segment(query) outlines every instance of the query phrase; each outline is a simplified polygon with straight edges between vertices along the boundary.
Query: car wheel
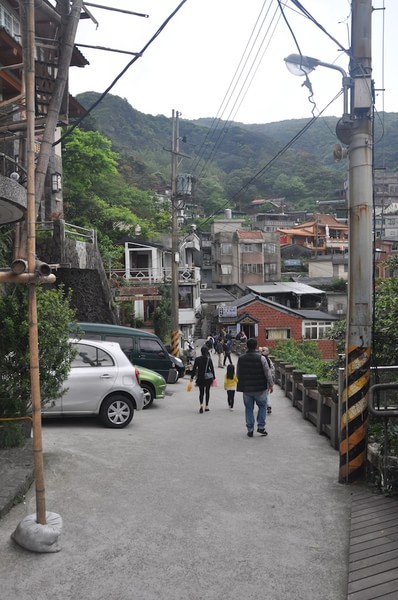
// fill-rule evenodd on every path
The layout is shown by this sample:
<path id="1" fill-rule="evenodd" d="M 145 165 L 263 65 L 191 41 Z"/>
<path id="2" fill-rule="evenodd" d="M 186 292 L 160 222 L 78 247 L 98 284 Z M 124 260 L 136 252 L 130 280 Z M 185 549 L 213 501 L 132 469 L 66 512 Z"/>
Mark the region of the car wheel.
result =
<path id="1" fill-rule="evenodd" d="M 146 382 L 141 382 L 141 386 L 144 392 L 144 402 L 143 409 L 145 409 L 152 405 L 153 401 L 155 397 L 155 393 L 154 389 L 151 385 Z"/>
<path id="2" fill-rule="evenodd" d="M 131 400 L 120 394 L 114 394 L 103 401 L 99 415 L 102 422 L 106 427 L 115 428 L 122 428 L 128 425 L 132 420 L 134 413 L 134 408 Z"/>

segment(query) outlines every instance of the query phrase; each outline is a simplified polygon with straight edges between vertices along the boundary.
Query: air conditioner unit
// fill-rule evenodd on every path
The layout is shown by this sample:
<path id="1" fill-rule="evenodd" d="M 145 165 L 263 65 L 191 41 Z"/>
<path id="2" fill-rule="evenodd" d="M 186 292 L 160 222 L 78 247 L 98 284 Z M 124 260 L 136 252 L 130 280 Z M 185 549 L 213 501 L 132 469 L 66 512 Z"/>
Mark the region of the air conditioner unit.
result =
<path id="1" fill-rule="evenodd" d="M 201 289 L 207 289 L 207 283 L 201 283 L 200 286 Z"/>

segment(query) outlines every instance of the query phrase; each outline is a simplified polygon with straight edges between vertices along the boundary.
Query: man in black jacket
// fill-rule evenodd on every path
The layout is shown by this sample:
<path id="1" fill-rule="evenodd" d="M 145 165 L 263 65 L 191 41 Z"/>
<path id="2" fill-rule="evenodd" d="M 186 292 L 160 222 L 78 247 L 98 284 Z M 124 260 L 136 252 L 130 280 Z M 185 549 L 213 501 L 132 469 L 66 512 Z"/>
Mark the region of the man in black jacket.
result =
<path id="1" fill-rule="evenodd" d="M 273 393 L 273 381 L 270 369 L 264 356 L 257 352 L 257 340 L 253 338 L 247 339 L 247 352 L 239 357 L 237 364 L 237 375 L 238 379 L 237 390 L 243 392 L 243 399 L 245 407 L 245 413 L 247 432 L 248 437 L 253 437 L 254 426 L 255 424 L 254 405 L 258 405 L 257 422 L 257 432 L 265 437 L 267 433 L 265 429 L 267 409 L 268 393 Z"/>

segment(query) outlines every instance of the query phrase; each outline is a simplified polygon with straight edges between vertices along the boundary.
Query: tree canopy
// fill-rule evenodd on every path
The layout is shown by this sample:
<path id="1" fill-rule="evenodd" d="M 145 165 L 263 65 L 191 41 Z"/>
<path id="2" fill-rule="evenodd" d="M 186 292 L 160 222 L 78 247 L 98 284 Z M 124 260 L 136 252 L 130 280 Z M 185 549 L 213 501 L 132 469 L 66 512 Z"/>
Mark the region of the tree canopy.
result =
<path id="1" fill-rule="evenodd" d="M 77 226 L 97 229 L 100 248 L 103 253 L 108 254 L 114 243 L 124 236 L 136 237 L 136 227 L 140 226 L 140 236 L 151 239 L 161 232 L 169 230 L 171 219 L 169 201 L 160 199 L 154 192 L 139 189 L 126 183 L 119 171 L 119 156 L 112 148 L 112 142 L 97 131 L 82 131 L 77 128 L 64 139 L 63 158 L 65 187 L 64 198 L 65 219 Z"/>

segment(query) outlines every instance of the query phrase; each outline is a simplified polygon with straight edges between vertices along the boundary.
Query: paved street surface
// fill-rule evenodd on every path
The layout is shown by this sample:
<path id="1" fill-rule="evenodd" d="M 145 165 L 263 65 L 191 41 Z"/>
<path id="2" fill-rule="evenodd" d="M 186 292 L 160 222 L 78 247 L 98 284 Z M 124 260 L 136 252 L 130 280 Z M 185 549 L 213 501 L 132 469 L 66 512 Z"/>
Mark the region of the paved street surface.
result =
<path id="1" fill-rule="evenodd" d="M 168 387 L 169 395 L 150 409 L 136 413 L 130 426 L 119 431 L 102 428 L 94 419 L 45 422 L 43 429 L 47 510 L 60 514 L 64 522 L 60 553 L 34 554 L 15 545 L 9 537 L 24 516 L 35 512 L 34 485 L 29 492 L 25 503 L 14 507 L 0 522 L 0 600 L 199 600 L 346 600 L 351 489 L 337 483 L 338 454 L 290 402 L 277 386 L 272 397 L 273 414 L 267 420 L 268 437 L 246 437 L 242 394 L 237 393 L 235 411 L 229 411 L 222 384 L 225 370 L 217 369 L 219 388 L 213 388 L 209 413 L 198 414 L 197 389 L 186 393 L 187 377 Z"/>

